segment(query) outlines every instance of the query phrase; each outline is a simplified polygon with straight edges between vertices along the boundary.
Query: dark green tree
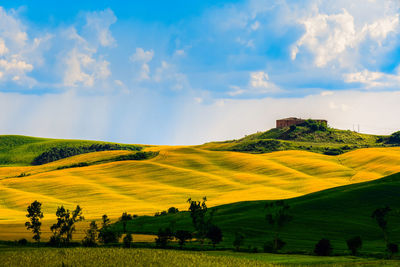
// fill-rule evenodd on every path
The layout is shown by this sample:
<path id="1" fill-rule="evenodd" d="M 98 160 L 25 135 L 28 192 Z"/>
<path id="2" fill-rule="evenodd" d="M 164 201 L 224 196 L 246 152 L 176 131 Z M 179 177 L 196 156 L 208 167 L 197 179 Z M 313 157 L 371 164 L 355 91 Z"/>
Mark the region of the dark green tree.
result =
<path id="1" fill-rule="evenodd" d="M 221 242 L 223 237 L 222 231 L 218 226 L 214 225 L 210 225 L 207 232 L 206 237 L 211 240 L 212 243 L 214 248 L 215 248 L 215 245 Z"/>
<path id="2" fill-rule="evenodd" d="M 126 229 L 127 223 L 128 221 L 132 220 L 132 216 L 126 212 L 124 212 L 121 217 L 120 220 L 122 222 L 123 228 L 123 233 L 126 233 Z"/>
<path id="3" fill-rule="evenodd" d="M 319 241 L 315 246 L 314 253 L 319 256 L 327 256 L 331 255 L 332 250 L 332 246 L 331 245 L 330 240 L 324 238 L 320 240 Z"/>
<path id="4" fill-rule="evenodd" d="M 241 246 L 244 244 L 244 235 L 242 233 L 238 232 L 235 233 L 235 238 L 233 242 L 233 246 L 235 247 L 236 251 L 239 251 Z"/>
<path id="5" fill-rule="evenodd" d="M 287 213 L 290 208 L 291 207 L 282 200 L 278 200 L 280 201 L 271 202 L 266 204 L 265 207 L 267 210 L 266 219 L 269 225 L 271 225 L 275 233 L 275 234 L 272 247 L 274 251 L 277 251 L 282 248 L 285 244 L 279 237 L 280 232 L 282 227 L 292 220 L 292 216 Z"/>
<path id="6" fill-rule="evenodd" d="M 387 246 L 387 250 L 389 254 L 389 258 L 391 258 L 394 256 L 392 255 L 399 252 L 399 250 L 398 245 L 394 243 L 389 243 Z"/>
<path id="7" fill-rule="evenodd" d="M 40 231 L 41 227 L 42 224 L 40 220 L 44 217 L 43 213 L 41 210 L 42 203 L 41 203 L 36 200 L 28 206 L 27 210 L 28 214 L 26 215 L 30 220 L 25 223 L 27 230 L 32 230 L 33 235 L 33 239 L 39 244 L 40 240 L 41 230 Z"/>
<path id="8" fill-rule="evenodd" d="M 358 250 L 361 249 L 362 245 L 362 240 L 360 236 L 356 236 L 352 238 L 351 238 L 346 241 L 348 247 L 352 254 L 353 255 L 357 255 Z"/>
<path id="9" fill-rule="evenodd" d="M 192 235 L 189 231 L 183 230 L 177 230 L 175 234 L 175 239 L 176 237 L 179 241 L 179 244 L 181 248 L 182 248 L 186 241 L 192 239 Z"/>
<path id="10" fill-rule="evenodd" d="M 207 206 L 206 204 L 207 198 L 203 196 L 203 200 L 202 202 L 198 201 L 193 201 L 190 197 L 187 201 L 189 204 L 189 210 L 193 225 L 196 231 L 196 236 L 200 241 L 202 245 L 203 243 L 207 233 L 208 224 L 211 219 L 208 221 L 206 221 Z"/>
<path id="11" fill-rule="evenodd" d="M 378 225 L 381 229 L 382 230 L 384 239 L 386 246 L 388 245 L 388 219 L 389 215 L 392 210 L 389 206 L 385 206 L 385 207 L 378 208 L 372 213 L 371 217 L 376 220 L 376 221 Z"/>
<path id="12" fill-rule="evenodd" d="M 125 248 L 130 248 L 132 245 L 133 238 L 131 233 L 127 233 L 124 237 L 123 240 L 123 244 Z"/>
<path id="13" fill-rule="evenodd" d="M 179 212 L 178 208 L 172 207 L 171 206 L 168 210 L 168 214 L 174 214 Z"/>
<path id="14" fill-rule="evenodd" d="M 54 233 L 50 241 L 54 244 L 68 244 L 72 239 L 73 234 L 75 231 L 75 223 L 84 220 L 84 218 L 82 215 L 82 210 L 78 204 L 75 209 L 71 212 L 67 209 L 62 206 L 57 209 L 56 213 L 57 219 L 57 223 L 52 225 L 50 229 Z"/>
<path id="15" fill-rule="evenodd" d="M 97 245 L 98 227 L 95 221 L 91 221 L 90 226 L 89 224 L 89 229 L 85 231 L 86 235 L 82 241 L 82 244 L 87 247 L 93 247 Z"/>
<path id="16" fill-rule="evenodd" d="M 154 240 L 156 241 L 156 245 L 162 248 L 165 248 L 168 244 L 173 238 L 173 234 L 170 228 L 168 227 L 166 228 L 159 228 L 157 236 L 158 237 Z"/>
<path id="17" fill-rule="evenodd" d="M 98 238 L 101 243 L 106 244 L 113 243 L 117 243 L 119 240 L 121 236 L 121 234 L 117 231 L 113 231 L 112 227 L 111 226 L 111 222 L 107 215 L 105 213 L 102 217 L 102 226 L 99 231 Z"/>

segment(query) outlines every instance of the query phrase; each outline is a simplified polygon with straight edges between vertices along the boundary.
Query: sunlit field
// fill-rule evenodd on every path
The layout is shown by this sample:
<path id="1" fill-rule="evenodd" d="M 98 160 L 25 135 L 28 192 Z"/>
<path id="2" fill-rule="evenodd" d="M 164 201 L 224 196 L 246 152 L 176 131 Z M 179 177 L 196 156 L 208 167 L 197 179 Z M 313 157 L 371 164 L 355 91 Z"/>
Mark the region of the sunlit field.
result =
<path id="1" fill-rule="evenodd" d="M 361 149 L 338 156 L 330 156 L 303 151 L 283 151 L 264 154 L 252 154 L 235 152 L 211 151 L 193 147 L 151 146 L 144 150 L 160 151 L 159 155 L 153 159 L 137 161 L 125 161 L 98 163 L 130 151 L 105 151 L 79 155 L 39 166 L 17 166 L 0 168 L 0 228 L 9 230 L 2 236 L 12 240 L 22 236 L 27 204 L 35 200 L 42 201 L 46 225 L 51 225 L 57 206 L 64 205 L 70 209 L 79 204 L 83 208 L 86 219 L 98 219 L 105 213 L 115 219 L 125 211 L 135 214 L 151 214 L 174 206 L 182 210 L 188 209 L 186 201 L 190 197 L 199 199 L 207 195 L 209 206 L 213 206 L 247 200 L 278 199 L 295 197 L 333 187 L 377 179 L 400 171 L 400 148 L 375 148 Z M 95 165 L 83 167 L 69 168 L 67 167 L 81 162 Z M 27 176 L 19 177 L 24 172 Z"/>
<path id="2" fill-rule="evenodd" d="M 360 264 L 364 266 L 398 266 L 399 261 L 388 261 L 372 259 L 351 257 L 325 257 L 294 255 L 264 254 L 256 254 L 225 252 L 196 252 L 154 249 L 130 249 L 108 248 L 72 248 L 58 249 L 54 248 L 26 249 L 21 248 L 17 249 L 9 248 L 0 250 L 0 260 L 2 266 L 211 266 L 271 266 L 304 265 L 319 266 L 327 264 L 331 266 L 359 266 Z"/>

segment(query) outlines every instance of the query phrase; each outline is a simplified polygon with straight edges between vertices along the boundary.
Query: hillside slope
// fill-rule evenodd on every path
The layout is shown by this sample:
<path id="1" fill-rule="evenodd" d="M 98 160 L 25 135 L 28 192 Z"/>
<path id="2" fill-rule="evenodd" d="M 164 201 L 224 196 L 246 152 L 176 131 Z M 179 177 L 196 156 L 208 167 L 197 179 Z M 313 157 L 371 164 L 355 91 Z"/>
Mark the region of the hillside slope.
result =
<path id="1" fill-rule="evenodd" d="M 374 148 L 358 150 L 338 156 L 329 156 L 303 151 L 283 151 L 265 154 L 249 154 L 245 153 L 205 150 L 193 147 L 181 147 L 155 146 L 146 148 L 145 151 L 160 151 L 158 155 L 151 159 L 136 161 L 129 160 L 96 164 L 90 166 L 58 169 L 64 166 L 107 159 L 131 152 L 127 151 L 108 151 L 85 154 L 38 166 L 6 167 L 0 168 L 0 223 L 9 223 L 25 220 L 25 211 L 28 204 L 34 200 L 41 200 L 47 218 L 53 218 L 57 206 L 63 204 L 70 208 L 77 204 L 83 207 L 86 218 L 97 218 L 106 213 L 113 218 L 125 211 L 140 214 L 150 214 L 172 206 L 183 208 L 188 197 L 199 198 L 205 195 L 209 198 L 212 206 L 247 200 L 278 199 L 294 197 L 338 186 L 377 179 L 389 174 L 400 172 L 400 148 Z"/>
<path id="2" fill-rule="evenodd" d="M 372 212 L 377 208 L 388 205 L 394 210 L 400 212 L 400 173 L 378 180 L 334 188 L 287 200 L 286 203 L 290 205 L 289 213 L 294 217 L 282 230 L 280 235 L 287 245 L 283 251 L 298 251 L 311 252 L 315 243 L 322 238 L 327 238 L 332 241 L 334 252 L 345 253 L 347 249 L 345 241 L 349 238 L 358 235 L 363 239 L 363 252 L 383 252 L 385 248 L 381 231 L 376 222 L 371 217 Z M 265 242 L 272 239 L 273 233 L 265 219 L 266 211 L 264 207 L 267 201 L 247 201 L 215 207 L 213 222 L 223 230 L 224 238 L 222 246 L 231 247 L 234 234 L 239 231 L 245 235 L 245 248 L 249 245 L 261 248 Z M 194 230 L 188 212 L 182 212 L 178 214 L 154 217 L 140 217 L 128 223 L 128 229 L 133 232 L 152 233 L 157 233 L 159 227 L 168 227 L 173 221 L 176 229 Z M 389 217 L 388 229 L 390 242 L 400 243 L 400 214 Z"/>
<path id="3" fill-rule="evenodd" d="M 314 121 L 307 121 L 304 124 L 280 129 L 274 128 L 264 132 L 260 132 L 246 136 L 240 139 L 220 142 L 212 142 L 199 146 L 200 148 L 219 151 L 236 151 L 252 153 L 265 153 L 274 151 L 293 150 L 303 150 L 330 155 L 337 155 L 361 148 L 376 147 L 384 147 L 398 145 L 398 137 L 377 135 L 363 134 L 348 130 L 340 130 L 332 128 L 322 127 Z"/>

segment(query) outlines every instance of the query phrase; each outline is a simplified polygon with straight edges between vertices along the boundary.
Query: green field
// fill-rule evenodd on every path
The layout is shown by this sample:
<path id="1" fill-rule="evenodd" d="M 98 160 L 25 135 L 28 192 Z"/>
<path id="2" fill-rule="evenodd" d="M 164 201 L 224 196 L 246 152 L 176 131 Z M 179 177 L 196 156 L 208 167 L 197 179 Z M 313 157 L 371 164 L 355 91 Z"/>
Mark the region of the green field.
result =
<path id="1" fill-rule="evenodd" d="M 65 248 L 61 249 L 51 248 L 0 248 L 0 260 L 1 266 L 29 266 L 33 267 L 38 266 L 211 266 L 301 266 L 305 265 L 310 266 L 322 266 L 326 265 L 333 266 L 398 266 L 400 261 L 387 261 L 368 258 L 346 257 L 322 257 L 299 255 L 282 255 L 262 253 L 263 254 L 235 253 L 227 251 L 223 252 L 196 252 L 154 249 L 131 249 L 109 248 Z"/>
<path id="2" fill-rule="evenodd" d="M 335 188 L 287 200 L 293 220 L 282 230 L 281 237 L 288 244 L 282 251 L 289 252 L 312 253 L 315 243 L 322 238 L 327 238 L 331 240 L 334 249 L 333 253 L 344 254 L 348 252 L 345 240 L 358 235 L 362 237 L 364 244 L 361 253 L 382 253 L 385 249 L 382 234 L 376 223 L 371 217 L 372 212 L 376 208 L 388 205 L 394 209 L 400 210 L 400 173 L 379 180 Z M 249 246 L 256 247 L 261 251 L 265 241 L 272 240 L 273 234 L 270 226 L 266 223 L 265 216 L 266 212 L 264 208 L 266 201 L 251 201 L 236 203 L 215 207 L 214 223 L 223 229 L 224 239 L 220 246 L 231 248 L 234 234 L 239 231 L 245 235 L 245 247 Z M 167 227 L 173 222 L 174 228 L 193 231 L 191 220 L 187 211 L 178 214 L 155 217 L 140 217 L 131 221 L 127 228 L 132 232 L 147 233 L 157 233 L 158 227 Z M 400 243 L 400 214 L 390 218 L 389 225 L 391 242 Z"/>

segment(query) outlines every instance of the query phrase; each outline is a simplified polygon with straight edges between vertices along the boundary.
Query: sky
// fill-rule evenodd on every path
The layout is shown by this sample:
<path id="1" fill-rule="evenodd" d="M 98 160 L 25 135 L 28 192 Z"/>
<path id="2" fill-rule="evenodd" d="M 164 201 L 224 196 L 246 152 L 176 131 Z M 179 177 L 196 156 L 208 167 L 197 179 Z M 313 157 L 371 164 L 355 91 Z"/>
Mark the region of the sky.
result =
<path id="1" fill-rule="evenodd" d="M 379 0 L 308 0 L 263 0 L 227 1 L 223 0 L 129 1 L 36 1 L 10 0 L 0 2 L 0 134 L 14 134 L 56 138 L 90 139 L 127 143 L 184 145 L 239 138 L 258 131 L 264 131 L 274 127 L 276 119 L 287 117 L 326 119 L 331 127 L 354 130 L 374 134 L 389 134 L 400 129 L 400 26 L 399 15 L 400 1 Z"/>

